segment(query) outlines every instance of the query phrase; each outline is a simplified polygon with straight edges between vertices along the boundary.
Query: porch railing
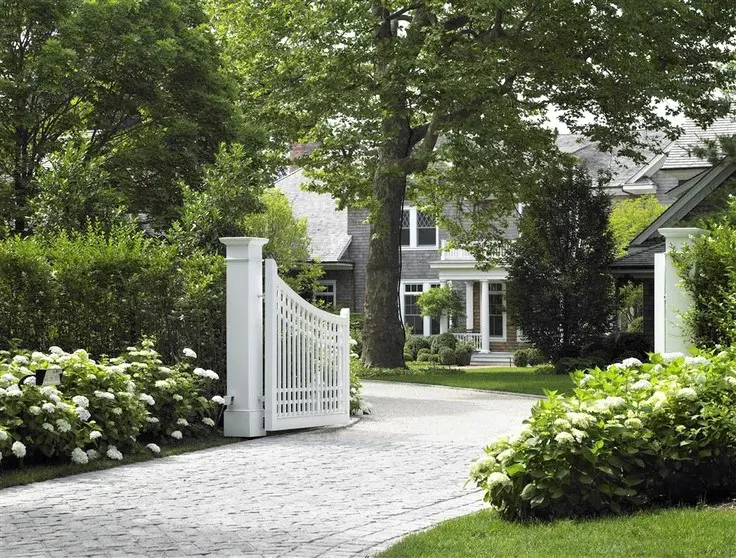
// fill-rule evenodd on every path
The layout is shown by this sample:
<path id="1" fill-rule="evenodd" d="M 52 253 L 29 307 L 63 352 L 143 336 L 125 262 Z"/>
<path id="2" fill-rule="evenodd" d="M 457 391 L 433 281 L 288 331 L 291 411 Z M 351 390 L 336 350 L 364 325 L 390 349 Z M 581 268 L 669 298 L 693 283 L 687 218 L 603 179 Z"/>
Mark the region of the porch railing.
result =
<path id="1" fill-rule="evenodd" d="M 481 334 L 479 333 L 457 332 L 459 333 L 452 333 L 459 342 L 465 342 L 469 343 L 473 345 L 476 351 L 479 351 L 481 348 Z"/>
<path id="2" fill-rule="evenodd" d="M 460 248 L 447 248 L 447 241 L 443 240 L 441 244 L 441 261 L 476 261 L 475 257 L 468 251 Z M 505 258 L 511 241 L 506 241 L 500 242 L 491 250 L 490 255 L 491 258 L 497 260 L 501 260 Z"/>

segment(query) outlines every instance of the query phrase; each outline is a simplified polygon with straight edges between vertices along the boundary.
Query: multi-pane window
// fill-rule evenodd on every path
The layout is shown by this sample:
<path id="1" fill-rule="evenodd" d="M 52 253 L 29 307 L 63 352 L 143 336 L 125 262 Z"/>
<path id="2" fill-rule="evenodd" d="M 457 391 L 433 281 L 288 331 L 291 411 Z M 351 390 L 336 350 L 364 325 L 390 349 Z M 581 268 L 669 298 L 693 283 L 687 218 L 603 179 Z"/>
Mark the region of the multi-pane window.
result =
<path id="1" fill-rule="evenodd" d="M 490 324 L 489 335 L 492 337 L 504 337 L 504 323 L 503 284 L 501 283 L 489 283 L 489 312 Z"/>
<path id="2" fill-rule="evenodd" d="M 402 210 L 401 223 L 401 245 L 407 247 L 437 247 L 437 228 L 435 218 L 431 215 L 423 213 L 414 207 L 410 207 Z"/>
<path id="3" fill-rule="evenodd" d="M 320 281 L 324 288 L 322 291 L 317 291 L 313 292 L 313 301 L 320 301 L 327 305 L 336 306 L 336 282 L 334 281 L 324 280 L 326 281 Z"/>
<path id="4" fill-rule="evenodd" d="M 429 329 L 425 332 L 425 319 L 421 314 L 417 300 L 418 296 L 424 292 L 424 283 L 407 283 L 403 285 L 403 318 L 404 324 L 411 327 L 412 334 L 417 335 L 427 335 L 439 333 L 440 325 L 438 319 L 432 317 L 429 321 Z M 436 287 L 440 285 L 432 283 L 431 287 Z"/>

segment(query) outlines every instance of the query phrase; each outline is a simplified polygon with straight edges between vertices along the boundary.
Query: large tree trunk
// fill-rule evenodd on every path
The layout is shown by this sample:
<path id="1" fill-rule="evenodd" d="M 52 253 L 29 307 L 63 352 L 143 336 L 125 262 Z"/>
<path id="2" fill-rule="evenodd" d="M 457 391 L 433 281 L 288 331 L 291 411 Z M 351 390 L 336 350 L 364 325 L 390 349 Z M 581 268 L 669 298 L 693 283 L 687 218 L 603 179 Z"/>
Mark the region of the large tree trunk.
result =
<path id="1" fill-rule="evenodd" d="M 400 316 L 399 289 L 401 269 L 400 248 L 400 229 L 403 200 L 406 187 L 406 174 L 395 165 L 385 162 L 379 162 L 374 178 L 373 188 L 377 206 L 371 222 L 372 227 L 366 274 L 365 322 L 363 332 L 363 347 L 362 356 L 364 364 L 369 367 L 390 368 L 404 367 L 403 349 L 405 336 Z"/>

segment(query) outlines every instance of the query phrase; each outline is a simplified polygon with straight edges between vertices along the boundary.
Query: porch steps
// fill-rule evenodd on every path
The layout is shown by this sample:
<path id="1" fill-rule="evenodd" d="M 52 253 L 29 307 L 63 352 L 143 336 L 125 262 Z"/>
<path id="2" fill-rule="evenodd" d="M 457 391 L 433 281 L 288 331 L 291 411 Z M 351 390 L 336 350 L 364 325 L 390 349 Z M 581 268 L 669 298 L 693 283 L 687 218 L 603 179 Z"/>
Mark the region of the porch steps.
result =
<path id="1" fill-rule="evenodd" d="M 487 353 L 474 352 L 471 357 L 471 366 L 513 366 L 513 353 L 511 352 L 492 351 Z"/>

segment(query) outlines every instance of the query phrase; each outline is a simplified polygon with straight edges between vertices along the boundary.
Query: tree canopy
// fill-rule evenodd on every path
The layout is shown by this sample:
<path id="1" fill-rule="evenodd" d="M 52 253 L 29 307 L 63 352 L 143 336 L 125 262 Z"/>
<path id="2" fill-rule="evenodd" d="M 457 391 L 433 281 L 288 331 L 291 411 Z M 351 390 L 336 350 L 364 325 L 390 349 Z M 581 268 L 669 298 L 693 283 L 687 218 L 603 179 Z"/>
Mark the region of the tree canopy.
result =
<path id="1" fill-rule="evenodd" d="M 83 148 L 82 160 L 105 171 L 112 187 L 121 193 L 130 212 L 145 212 L 170 222 L 180 205 L 179 181 L 198 184 L 203 163 L 211 162 L 220 142 L 235 139 L 239 126 L 234 101 L 234 90 L 222 71 L 220 52 L 198 0 L 10 0 L 0 3 L 0 174 L 3 193 L 12 200 L 4 216 L 15 232 L 27 232 L 31 201 L 38 192 L 37 174 L 49 155 L 74 143 Z M 100 165 L 91 162 L 102 156 Z"/>
<path id="2" fill-rule="evenodd" d="M 643 195 L 614 202 L 609 219 L 611 229 L 616 247 L 616 253 L 619 257 L 624 255 L 630 242 L 657 218 L 666 208 L 654 195 Z"/>
<path id="3" fill-rule="evenodd" d="M 544 178 L 524 210 L 519 223 L 520 236 L 511 247 L 507 296 L 508 310 L 513 320 L 534 345 L 553 358 L 563 356 L 569 346 L 577 347 L 608 331 L 612 321 L 614 306 L 613 281 L 607 270 L 614 257 L 614 242 L 606 220 L 610 207 L 610 198 L 599 188 L 595 188 L 587 172 L 580 167 L 563 164 Z"/>
<path id="4" fill-rule="evenodd" d="M 543 125 L 550 106 L 559 109 L 560 118 L 574 131 L 632 156 L 643 143 L 642 129 L 662 129 L 674 136 L 677 130 L 654 108 L 661 103 L 671 114 L 683 112 L 703 123 L 727 110 L 715 92 L 729 82 L 736 6 L 731 0 L 622 0 L 614 3 L 597 0 L 405 0 L 322 0 L 316 3 L 291 0 L 211 0 L 220 38 L 225 41 L 231 69 L 239 76 L 244 104 L 268 123 L 275 142 L 314 141 L 319 145 L 303 163 L 315 180 L 314 188 L 332 193 L 342 204 L 368 206 L 372 229 L 368 263 L 363 361 L 368 365 L 392 367 L 403 365 L 403 337 L 398 308 L 401 210 L 406 200 L 416 201 L 440 216 L 447 203 L 455 205 L 468 218 L 443 221 L 456 240 L 482 258 L 502 228 L 504 217 L 534 189 L 555 153 L 553 131 Z"/>

